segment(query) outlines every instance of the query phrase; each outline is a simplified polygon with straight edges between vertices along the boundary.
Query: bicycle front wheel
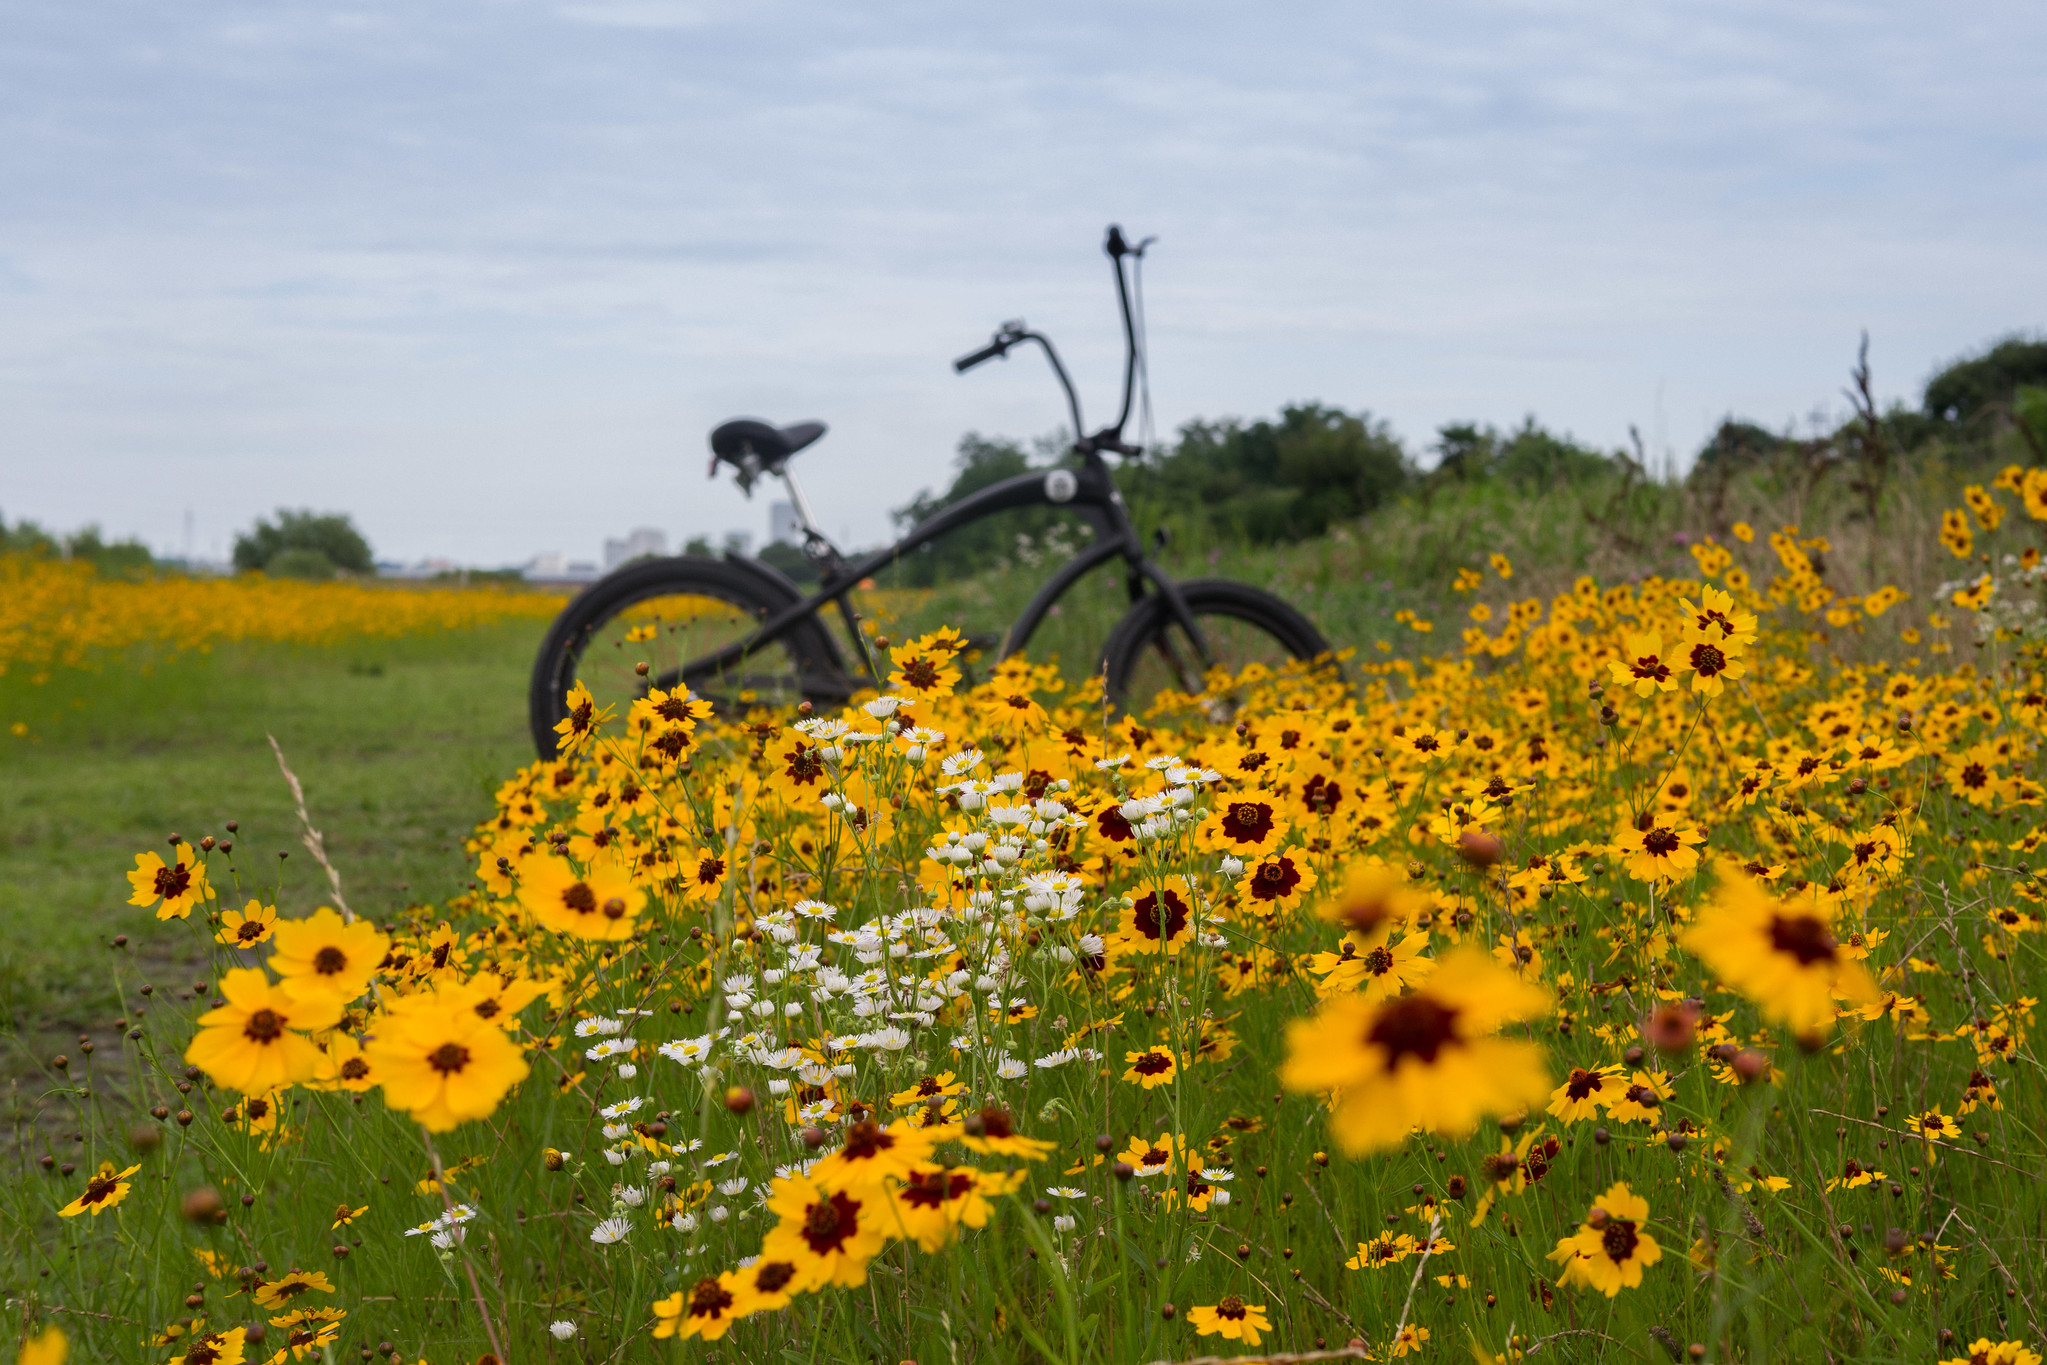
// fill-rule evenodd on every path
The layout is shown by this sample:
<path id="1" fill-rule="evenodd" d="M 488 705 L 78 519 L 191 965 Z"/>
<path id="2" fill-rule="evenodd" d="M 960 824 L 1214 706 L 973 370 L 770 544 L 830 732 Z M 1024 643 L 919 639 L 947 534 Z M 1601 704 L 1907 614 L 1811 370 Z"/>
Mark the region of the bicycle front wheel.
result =
<path id="1" fill-rule="evenodd" d="M 1144 713 L 1165 693 L 1203 694 L 1219 673 L 1235 677 L 1251 664 L 1262 664 L 1275 671 L 1288 664 L 1331 656 L 1330 647 L 1311 621 L 1283 600 L 1249 585 L 1221 579 L 1195 579 L 1177 585 L 1210 650 L 1208 667 L 1161 594 L 1151 593 L 1134 605 L 1118 624 L 1105 648 L 1103 670 L 1111 702 L 1127 712 Z M 1234 711 L 1236 697 L 1210 694 L 1215 709 Z"/>
<path id="2" fill-rule="evenodd" d="M 821 703 L 843 701 L 851 690 L 829 636 L 814 618 L 797 622 L 772 643 L 724 669 L 711 669 L 699 662 L 752 635 L 767 617 L 797 600 L 775 592 L 759 575 L 715 559 L 675 557 L 636 562 L 594 583 L 573 600 L 550 629 L 537 657 L 529 691 L 529 717 L 533 741 L 544 759 L 557 753 L 556 725 L 567 715 L 566 694 L 580 681 L 600 708 L 611 705 L 620 719 L 650 685 L 687 686 L 726 715 L 753 705 L 785 707 L 806 699 Z"/>

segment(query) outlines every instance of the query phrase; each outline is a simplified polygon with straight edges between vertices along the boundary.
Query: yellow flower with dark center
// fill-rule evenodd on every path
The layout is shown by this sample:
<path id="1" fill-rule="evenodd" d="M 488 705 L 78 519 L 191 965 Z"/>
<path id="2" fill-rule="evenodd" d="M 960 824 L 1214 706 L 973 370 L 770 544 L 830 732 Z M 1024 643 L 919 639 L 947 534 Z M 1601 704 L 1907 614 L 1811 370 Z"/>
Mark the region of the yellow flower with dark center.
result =
<path id="1" fill-rule="evenodd" d="M 1567 1122 L 1572 1122 L 1596 1118 L 1603 1108 L 1610 1108 L 1620 1100 L 1622 1088 L 1617 1081 L 1625 1069 L 1618 1064 L 1592 1070 L 1574 1068 L 1561 1086 L 1552 1094 L 1547 1112 Z"/>
<path id="2" fill-rule="evenodd" d="M 1024 1172 L 984 1172 L 965 1167 L 920 1166 L 890 1192 L 889 1197 L 895 1224 L 893 1235 L 916 1242 L 928 1254 L 935 1254 L 958 1235 L 960 1228 L 984 1228 L 995 1210 L 991 1200 L 1010 1193 L 1024 1183 Z"/>
<path id="3" fill-rule="evenodd" d="M 1642 881 L 1674 880 L 1689 874 L 1699 864 L 1699 854 L 1694 846 L 1705 842 L 1705 836 L 1697 827 L 1665 812 L 1646 812 L 1634 825 L 1626 828 L 1616 835 L 1614 844 L 1630 876 Z"/>
<path id="4" fill-rule="evenodd" d="M 1238 884 L 1246 897 L 1246 904 L 1253 912 L 1264 915 L 1298 904 L 1302 896 L 1316 884 L 1316 876 L 1304 858 L 1288 853 L 1270 853 L 1248 866 Z"/>
<path id="5" fill-rule="evenodd" d="M 353 1224 L 354 1221 L 368 1211 L 368 1205 L 352 1208 L 345 1202 L 337 1206 L 330 1226 L 330 1230 Z"/>
<path id="6" fill-rule="evenodd" d="M 1654 1238 L 1642 1228 L 1650 1213 L 1648 1201 L 1632 1193 L 1624 1182 L 1617 1182 L 1605 1193 L 1575 1235 L 1561 1239 L 1548 1258 L 1564 1265 L 1557 1279 L 1560 1285 L 1582 1284 L 1615 1298 L 1622 1287 L 1640 1287 L 1643 1269 L 1660 1261 L 1663 1252 Z"/>
<path id="7" fill-rule="evenodd" d="M 215 941 L 228 946 L 247 948 L 268 940 L 277 918 L 276 908 L 251 898 L 241 912 L 230 910 L 221 913 L 219 928 L 215 935 Z"/>
<path id="8" fill-rule="evenodd" d="M 333 1306 L 300 1310 L 270 1319 L 270 1326 L 279 1329 L 284 1335 L 283 1345 L 270 1359 L 268 1365 L 279 1365 L 288 1358 L 295 1361 L 311 1358 L 325 1358 L 327 1351 L 339 1337 L 346 1311 Z"/>
<path id="9" fill-rule="evenodd" d="M 1435 963 L 1422 955 L 1431 940 L 1427 931 L 1406 934 L 1396 942 L 1391 939 L 1391 922 L 1372 934 L 1347 933 L 1336 951 L 1314 954 L 1308 961 L 1309 970 L 1324 977 L 1317 989 L 1323 997 L 1340 995 L 1361 988 L 1368 1004 L 1397 996 L 1426 978 Z"/>
<path id="10" fill-rule="evenodd" d="M 1638 696 L 1647 697 L 1658 691 L 1670 691 L 1677 686 L 1676 671 L 1671 661 L 1665 656 L 1661 640 L 1654 633 L 1632 633 L 1626 635 L 1620 657 L 1609 662 L 1609 672 L 1614 682 L 1621 688 L 1632 688 Z"/>
<path id="11" fill-rule="evenodd" d="M 636 918 L 646 903 L 646 892 L 634 884 L 626 869 L 613 859 L 598 859 L 580 873 L 564 858 L 543 856 L 526 865 L 519 890 L 519 901 L 543 927 L 585 939 L 613 941 L 631 938 L 636 926 Z"/>
<path id="12" fill-rule="evenodd" d="M 1340 1144 L 1353 1155 L 1398 1145 L 1414 1127 L 1459 1138 L 1473 1130 L 1483 1115 L 1504 1113 L 1543 1101 L 1551 1090 L 1539 1044 L 1496 1036 L 1502 1024 L 1534 1017 L 1548 1009 L 1549 997 L 1478 949 L 1466 946 L 1441 959 L 1428 980 L 1411 995 L 1374 1004 L 1356 996 L 1327 1000 L 1312 1018 L 1289 1024 L 1281 1082 L 1293 1091 L 1334 1093 L 1331 1128 Z"/>
<path id="13" fill-rule="evenodd" d="M 153 851 L 135 855 L 136 868 L 126 874 L 133 890 L 128 903 L 139 906 L 155 905 L 157 920 L 185 919 L 194 907 L 213 897 L 214 892 L 207 879 L 206 870 L 192 844 L 181 841 L 176 847 L 175 862 L 167 863 Z"/>
<path id="14" fill-rule="evenodd" d="M 691 903 L 701 903 L 716 900 L 724 887 L 730 867 L 726 859 L 709 850 L 703 850 L 683 858 L 680 871 L 683 899 Z"/>
<path id="15" fill-rule="evenodd" d="M 918 1132 L 907 1119 L 885 1127 L 870 1117 L 848 1126 L 843 1146 L 812 1168 L 815 1179 L 834 1188 L 857 1189 L 880 1186 L 885 1180 L 901 1180 L 927 1157 L 938 1143 L 930 1134 Z"/>
<path id="16" fill-rule="evenodd" d="M 245 1357 L 246 1328 L 237 1327 L 225 1332 L 208 1333 L 194 1339 L 187 1347 L 184 1354 L 172 1357 L 168 1365 L 241 1365 Z"/>
<path id="17" fill-rule="evenodd" d="M 1288 827 L 1270 800 L 1245 796 L 1226 799 L 1196 830 L 1196 840 L 1199 847 L 1213 851 L 1251 857 L 1276 849 L 1285 837 Z"/>
<path id="18" fill-rule="evenodd" d="M 585 685 L 579 679 L 566 696 L 568 714 L 553 727 L 558 735 L 558 753 L 564 756 L 580 753 L 588 745 L 600 726 L 610 719 L 612 709 L 608 706 L 600 710 Z"/>
<path id="19" fill-rule="evenodd" d="M 1126 1052 L 1126 1062 L 1130 1064 L 1121 1078 L 1148 1090 L 1170 1083 L 1177 1074 L 1178 1063 L 1172 1048 L 1156 1046 L 1146 1050 Z"/>
<path id="20" fill-rule="evenodd" d="M 1962 1135 L 1962 1129 L 1955 1119 L 1945 1115 L 1938 1108 L 1908 1117 L 1906 1124 L 1908 1129 L 1928 1143 L 1946 1139 L 1959 1139 Z"/>
<path id="21" fill-rule="evenodd" d="M 891 1104 L 898 1107 L 923 1104 L 932 1099 L 957 1095 L 966 1089 L 966 1083 L 957 1080 L 953 1072 L 948 1071 L 932 1075 L 925 1075 L 915 1084 L 891 1096 Z"/>
<path id="22" fill-rule="evenodd" d="M 1727 680 L 1740 678 L 1746 673 L 1746 666 L 1741 656 L 1730 648 L 1714 629 L 1690 632 L 1678 648 L 1678 663 L 1681 670 L 1689 674 L 1691 689 L 1702 696 L 1718 696 Z"/>
<path id="23" fill-rule="evenodd" d="M 1241 1341 L 1248 1346 L 1257 1346 L 1261 1332 L 1269 1332 L 1272 1327 L 1264 1305 L 1249 1305 L 1239 1295 L 1229 1295 L 1213 1306 L 1197 1306 L 1188 1311 L 1187 1320 L 1199 1336 L 1220 1335 L 1229 1340 Z"/>
<path id="24" fill-rule="evenodd" d="M 1943 510 L 1939 542 L 1955 557 L 1965 560 L 1970 558 L 1973 551 L 1973 537 L 1967 516 L 1961 509 Z"/>
<path id="25" fill-rule="evenodd" d="M 139 1171 L 139 1164 L 117 1171 L 111 1161 L 102 1161 L 97 1172 L 88 1179 L 86 1189 L 58 1211 L 60 1217 L 74 1217 L 88 1212 L 95 1216 L 119 1204 L 131 1189 L 127 1178 Z"/>
<path id="26" fill-rule="evenodd" d="M 293 1270 L 273 1281 L 266 1281 L 259 1285 L 254 1294 L 254 1302 L 265 1307 L 288 1307 L 297 1299 L 307 1293 L 333 1293 L 335 1288 L 324 1273 Z"/>
<path id="27" fill-rule="evenodd" d="M 198 1017 L 198 1031 L 185 1053 L 185 1061 L 204 1069 L 218 1085 L 250 1095 L 312 1078 L 322 1066 L 322 1052 L 305 1034 L 311 1030 L 329 1028 L 341 1019 L 342 1001 L 319 995 L 303 998 L 272 982 L 260 968 L 240 968 L 227 971 L 217 986 L 225 1004 Z"/>
<path id="28" fill-rule="evenodd" d="M 776 1311 L 786 1306 L 798 1291 L 796 1263 L 763 1256 L 744 1269 L 734 1273 L 731 1288 L 734 1298 L 730 1311 L 733 1318 L 743 1317 L 760 1312 Z"/>
<path id="29" fill-rule="evenodd" d="M 893 668 L 888 678 L 901 694 L 922 700 L 931 701 L 950 696 L 962 677 L 951 652 L 927 648 L 915 648 L 907 644 L 892 655 Z"/>
<path id="30" fill-rule="evenodd" d="M 991 1104 L 965 1120 L 959 1140 L 963 1146 L 983 1154 L 1021 1157 L 1032 1160 L 1041 1159 L 1057 1146 L 1050 1141 L 1026 1137 L 1015 1132 L 1009 1111 Z"/>
<path id="31" fill-rule="evenodd" d="M 1117 926 L 1107 941 L 1107 952 L 1112 959 L 1130 953 L 1177 955 L 1185 944 L 1194 937 L 1197 927 L 1191 900 L 1192 892 L 1181 877 L 1167 877 L 1163 886 L 1149 885 L 1133 896 L 1128 906 L 1120 912 Z"/>
<path id="32" fill-rule="evenodd" d="M 868 1262 L 883 1248 L 894 1221 L 880 1190 L 852 1192 L 832 1189 L 808 1177 L 801 1174 L 776 1181 L 766 1209 L 780 1220 L 763 1238 L 761 1257 L 788 1261 L 797 1267 L 795 1284 L 805 1291 L 830 1286 L 855 1287 L 865 1282 Z"/>
<path id="33" fill-rule="evenodd" d="M 652 1304 L 656 1320 L 652 1335 L 656 1338 L 678 1337 L 685 1339 L 696 1337 L 709 1341 L 721 1339 L 735 1319 L 734 1309 L 737 1302 L 736 1277 L 731 1271 L 717 1276 L 700 1278 L 686 1290 L 681 1290 Z"/>
<path id="34" fill-rule="evenodd" d="M 1681 945 L 1703 961 L 1729 987 L 1754 1001 L 1765 1018 L 1784 1025 L 1799 1034 L 1825 1036 L 1836 1016 L 1836 996 L 1864 1006 L 1876 1000 L 1876 987 L 1861 964 L 1842 952 L 1831 930 L 1836 908 L 1815 897 L 1801 903 L 1779 900 L 1734 865 L 1723 860 L 1714 901 L 1681 936 Z"/>
<path id="35" fill-rule="evenodd" d="M 406 1111 L 430 1131 L 440 1132 L 492 1113 L 508 1091 L 530 1071 L 520 1049 L 496 1023 L 479 1017 L 466 1001 L 429 992 L 392 1001 L 364 1044 L 364 1056 L 380 1078 L 386 1105 Z"/>
<path id="36" fill-rule="evenodd" d="M 1357 1253 L 1345 1262 L 1346 1269 L 1381 1269 L 1396 1264 L 1419 1253 L 1421 1246 L 1412 1235 L 1384 1232 L 1369 1242 L 1357 1243 Z"/>
<path id="37" fill-rule="evenodd" d="M 390 949 L 390 938 L 367 920 L 346 921 L 330 907 L 322 907 L 305 919 L 278 920 L 272 929 L 275 946 L 270 962 L 291 993 L 304 997 L 323 996 L 346 1002 L 362 994 Z"/>

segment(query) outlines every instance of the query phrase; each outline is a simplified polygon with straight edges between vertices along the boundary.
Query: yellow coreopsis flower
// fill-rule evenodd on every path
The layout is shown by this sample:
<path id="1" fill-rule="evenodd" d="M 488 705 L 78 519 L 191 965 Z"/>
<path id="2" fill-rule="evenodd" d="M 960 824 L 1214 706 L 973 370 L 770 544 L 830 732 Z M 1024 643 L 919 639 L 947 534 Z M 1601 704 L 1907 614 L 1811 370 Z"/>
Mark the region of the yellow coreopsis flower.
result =
<path id="1" fill-rule="evenodd" d="M 721 1339 L 735 1319 L 734 1308 L 737 1302 L 737 1276 L 731 1271 L 698 1279 L 688 1291 L 679 1290 L 652 1305 L 656 1320 L 652 1335 L 656 1338 L 678 1337 L 685 1339 L 696 1337 L 709 1341 Z"/>
<path id="2" fill-rule="evenodd" d="M 74 1217 L 88 1212 L 96 1217 L 100 1213 L 119 1204 L 131 1188 L 127 1178 L 139 1171 L 139 1165 L 132 1165 L 118 1172 L 111 1161 L 102 1161 L 98 1171 L 88 1180 L 86 1189 L 77 1197 L 58 1211 L 60 1217 Z"/>
<path id="3" fill-rule="evenodd" d="M 1631 633 L 1625 636 L 1621 657 L 1610 661 L 1608 665 L 1612 679 L 1620 687 L 1633 689 L 1639 697 L 1649 697 L 1657 691 L 1670 691 L 1677 686 L 1675 668 L 1665 655 L 1662 641 L 1653 633 Z"/>
<path id="4" fill-rule="evenodd" d="M 1246 1346 L 1257 1346 L 1261 1333 L 1272 1330 L 1264 1305 L 1249 1305 L 1238 1295 L 1229 1295 L 1213 1306 L 1197 1306 L 1189 1310 L 1187 1320 L 1200 1336 L 1219 1334 L 1226 1339 L 1242 1341 Z"/>
<path id="5" fill-rule="evenodd" d="M 220 926 L 215 935 L 215 941 L 225 945 L 244 948 L 252 947 L 270 938 L 277 916 L 276 908 L 251 898 L 240 912 L 229 910 L 222 912 Z"/>
<path id="6" fill-rule="evenodd" d="M 1632 1193 L 1623 1181 L 1609 1188 L 1575 1235 L 1562 1239 L 1548 1257 L 1564 1265 L 1558 1277 L 1559 1285 L 1582 1284 L 1615 1298 L 1623 1287 L 1640 1287 L 1643 1269 L 1661 1260 L 1661 1246 L 1642 1227 L 1649 1215 L 1648 1201 Z"/>
<path id="7" fill-rule="evenodd" d="M 797 1267 L 795 1284 L 806 1290 L 830 1286 L 855 1287 L 865 1282 L 868 1262 L 882 1249 L 894 1224 L 884 1194 L 878 1189 L 853 1192 L 832 1189 L 802 1174 L 777 1180 L 765 1207 L 781 1221 L 764 1236 L 761 1256 L 789 1261 Z"/>
<path id="8" fill-rule="evenodd" d="M 480 1017 L 465 999 L 443 999 L 436 991 L 396 1000 L 374 1024 L 362 1051 L 381 1081 L 386 1104 L 406 1111 L 431 1132 L 447 1131 L 465 1121 L 490 1115 L 510 1089 L 530 1071 L 520 1049 L 495 1022 Z"/>
<path id="9" fill-rule="evenodd" d="M 1156 1046 L 1146 1050 L 1126 1052 L 1128 1066 L 1121 1078 L 1148 1090 L 1171 1083 L 1177 1074 L 1178 1062 L 1172 1048 Z"/>
<path id="10" fill-rule="evenodd" d="M 1834 1022 L 1836 996 L 1864 1005 L 1876 999 L 1875 985 L 1862 965 L 1842 951 L 1831 930 L 1835 908 L 1816 898 L 1801 905 L 1779 900 L 1730 862 L 1721 862 L 1720 883 L 1713 902 L 1681 937 L 1683 946 L 1706 963 L 1725 984 L 1754 1001 L 1764 1016 L 1801 1034 L 1824 1034 Z"/>
<path id="11" fill-rule="evenodd" d="M 215 894 L 207 879 L 206 870 L 192 844 L 182 841 L 176 847 L 175 862 L 167 863 L 153 851 L 136 855 L 135 868 L 126 874 L 133 890 L 128 903 L 139 906 L 156 905 L 156 917 L 160 920 L 187 918 L 192 909 Z"/>
<path id="12" fill-rule="evenodd" d="M 1331 1127 L 1341 1145 L 1353 1155 L 1398 1145 L 1414 1127 L 1460 1137 L 1474 1130 L 1481 1115 L 1507 1112 L 1546 1100 L 1550 1087 L 1539 1044 L 1496 1036 L 1502 1024 L 1535 1016 L 1548 1008 L 1548 997 L 1477 949 L 1466 947 L 1443 958 L 1427 981 L 1409 996 L 1374 1004 L 1355 996 L 1328 1000 L 1312 1018 L 1289 1024 L 1281 1082 L 1291 1090 L 1330 1093 L 1332 1108 Z"/>
<path id="13" fill-rule="evenodd" d="M 346 921 L 331 907 L 320 907 L 310 918 L 277 921 L 272 930 L 275 946 L 270 964 L 284 980 L 285 989 L 300 996 L 326 996 L 345 1003 L 362 994 L 390 948 L 390 938 L 367 920 Z"/>
<path id="14" fill-rule="evenodd" d="M 242 968 L 226 972 L 218 987 L 225 1004 L 198 1017 L 199 1030 L 185 1052 L 186 1061 L 205 1070 L 217 1084 L 250 1095 L 312 1078 L 322 1067 L 322 1052 L 305 1034 L 338 1023 L 344 1007 L 341 999 L 322 995 L 300 996 L 271 981 L 261 969 Z"/>
<path id="15" fill-rule="evenodd" d="M 620 940 L 632 937 L 636 919 L 646 900 L 646 893 L 634 883 L 625 867 L 612 858 L 598 858 L 581 873 L 561 857 L 534 858 L 523 870 L 518 899 L 544 928 L 596 940 Z"/>

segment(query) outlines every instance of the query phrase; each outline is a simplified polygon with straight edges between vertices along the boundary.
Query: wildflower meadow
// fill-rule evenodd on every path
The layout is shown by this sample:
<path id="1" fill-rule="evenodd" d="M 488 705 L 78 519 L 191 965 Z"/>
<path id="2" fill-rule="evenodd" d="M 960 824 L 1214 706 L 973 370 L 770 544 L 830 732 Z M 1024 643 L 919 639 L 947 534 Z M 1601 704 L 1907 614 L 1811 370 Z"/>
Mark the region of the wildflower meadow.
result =
<path id="1" fill-rule="evenodd" d="M 968 674 L 955 631 L 872 639 L 888 683 L 834 715 L 735 709 L 656 688 L 616 713 L 577 693 L 556 755 L 508 775 L 465 850 L 466 893 L 385 917 L 351 911 L 348 868 L 323 855 L 318 787 L 305 790 L 301 830 L 183 829 L 106 878 L 212 966 L 166 980 L 131 946 L 107 951 L 122 1002 L 123 1054 L 38 1057 L 46 1124 L 16 1132 L 4 1200 L 14 1254 L 7 1294 L 24 1361 L 514 1363 L 533 1361 L 1136 1362 L 1211 1360 L 2041 1362 L 2044 1322 L 2042 1076 L 2031 1037 L 2042 979 L 2041 741 L 2047 714 L 2039 597 L 2047 470 L 2011 469 L 1943 529 L 1957 577 L 1934 602 L 1829 587 L 1823 538 L 1744 526 L 1691 547 L 1698 574 L 1516 598 L 1508 560 L 1470 568 L 1462 645 L 1412 659 L 1364 652 L 1276 673 L 1256 669 L 1121 715 L 1091 679 L 1020 659 Z M 297 883 L 323 908 L 281 915 L 280 888 Z"/>

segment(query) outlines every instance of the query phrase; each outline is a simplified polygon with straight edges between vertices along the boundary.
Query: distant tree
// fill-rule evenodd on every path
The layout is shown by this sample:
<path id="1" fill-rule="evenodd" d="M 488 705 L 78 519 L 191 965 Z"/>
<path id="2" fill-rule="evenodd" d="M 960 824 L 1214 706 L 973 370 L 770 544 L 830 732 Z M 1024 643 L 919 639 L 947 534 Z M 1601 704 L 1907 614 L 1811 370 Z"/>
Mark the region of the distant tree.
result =
<path id="1" fill-rule="evenodd" d="M 1991 408 L 2007 406 L 2020 386 L 2047 386 L 2047 341 L 2014 335 L 1999 341 L 1983 354 L 1952 363 L 1935 375 L 1927 384 L 1922 405 L 1927 415 L 1955 426 L 1966 426 Z"/>
<path id="2" fill-rule="evenodd" d="M 1543 428 L 1531 414 L 1518 428 L 1504 434 L 1492 427 L 1465 422 L 1448 424 L 1439 428 L 1434 448 L 1437 454 L 1436 477 L 1470 481 L 1499 477 L 1531 491 L 1599 477 L 1613 471 L 1613 462 L 1606 454 Z"/>
<path id="3" fill-rule="evenodd" d="M 101 574 L 112 576 L 132 576 L 148 572 L 154 565 L 154 557 L 146 546 L 135 540 L 106 541 L 97 526 L 90 525 L 70 535 L 62 535 L 48 531 L 33 521 L 18 521 L 11 529 L 0 517 L 0 553 L 18 554 L 33 557 L 60 557 L 92 562 Z"/>
<path id="4" fill-rule="evenodd" d="M 370 546 L 346 514 L 279 509 L 275 523 L 260 518 L 249 532 L 236 536 L 232 559 L 238 571 L 262 570 L 280 576 L 309 577 L 332 577 L 337 571 L 363 575 L 374 575 L 375 565 Z"/>
<path id="5" fill-rule="evenodd" d="M 1783 448 L 1786 443 L 1784 438 L 1754 423 L 1729 416 L 1723 421 L 1699 452 L 1694 462 L 1693 473 L 1695 477 L 1739 470 L 1763 461 Z"/>
<path id="6" fill-rule="evenodd" d="M 1286 406 L 1277 421 L 1197 420 L 1182 427 L 1177 444 L 1134 467 L 1127 481 L 1149 506 L 1165 514 L 1197 518 L 1216 534 L 1270 544 L 1320 535 L 1332 523 L 1362 516 L 1397 493 L 1414 474 L 1402 446 L 1384 422 L 1317 402 Z"/>

